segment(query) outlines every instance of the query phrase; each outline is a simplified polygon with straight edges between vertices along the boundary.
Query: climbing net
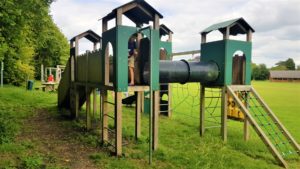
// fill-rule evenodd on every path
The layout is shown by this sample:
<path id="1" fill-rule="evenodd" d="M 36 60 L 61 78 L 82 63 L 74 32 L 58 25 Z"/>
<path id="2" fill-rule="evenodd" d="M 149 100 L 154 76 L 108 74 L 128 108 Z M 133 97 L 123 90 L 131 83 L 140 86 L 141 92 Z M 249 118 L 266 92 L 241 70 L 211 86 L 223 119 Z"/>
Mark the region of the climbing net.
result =
<path id="1" fill-rule="evenodd" d="M 174 116 L 176 117 L 181 116 L 180 118 L 188 118 L 193 119 L 198 122 L 199 122 L 200 116 L 200 84 L 198 83 L 189 83 L 187 84 L 172 84 L 172 100 L 173 98 L 172 107 L 172 111 Z M 205 121 L 209 123 L 209 125 L 207 126 L 213 127 L 220 124 L 221 99 L 221 89 L 219 88 L 205 88 Z"/>

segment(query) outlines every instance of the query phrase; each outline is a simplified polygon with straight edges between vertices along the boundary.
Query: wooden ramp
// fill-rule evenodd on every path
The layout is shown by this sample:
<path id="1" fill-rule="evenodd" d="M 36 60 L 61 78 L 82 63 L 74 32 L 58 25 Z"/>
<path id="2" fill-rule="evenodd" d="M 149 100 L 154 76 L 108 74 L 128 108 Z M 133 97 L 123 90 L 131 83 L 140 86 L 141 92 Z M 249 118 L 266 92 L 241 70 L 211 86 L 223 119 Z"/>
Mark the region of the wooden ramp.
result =
<path id="1" fill-rule="evenodd" d="M 300 155 L 300 148 L 295 140 L 279 120 L 254 89 L 252 86 L 242 86 L 235 85 L 231 86 L 227 86 L 228 94 L 232 96 L 242 112 L 243 112 L 245 116 L 253 127 L 256 132 L 260 137 L 264 143 L 268 148 L 272 154 L 276 159 L 283 167 L 287 168 L 288 166 L 285 159 L 290 156 Z"/>

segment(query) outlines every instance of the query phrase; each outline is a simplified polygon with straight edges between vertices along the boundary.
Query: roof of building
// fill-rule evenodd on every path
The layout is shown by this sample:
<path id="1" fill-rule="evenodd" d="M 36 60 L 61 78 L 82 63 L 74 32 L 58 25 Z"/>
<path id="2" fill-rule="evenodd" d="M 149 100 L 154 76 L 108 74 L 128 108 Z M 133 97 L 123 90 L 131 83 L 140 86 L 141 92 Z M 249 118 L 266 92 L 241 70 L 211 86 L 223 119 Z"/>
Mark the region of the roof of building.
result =
<path id="1" fill-rule="evenodd" d="M 163 17 L 160 13 L 144 0 L 134 0 L 130 2 L 123 5 L 112 10 L 113 11 L 101 19 L 110 20 L 116 17 L 117 13 L 117 10 L 121 8 L 124 9 L 122 13 L 132 21 L 138 25 L 145 24 L 143 23 L 147 24 L 150 22 L 148 21 L 153 21 L 156 13 L 160 18 L 164 18 Z"/>
<path id="2" fill-rule="evenodd" d="M 246 34 L 250 29 L 252 32 L 256 32 L 255 31 L 242 17 L 240 18 L 238 18 L 234 19 L 219 23 L 215 24 L 212 25 L 202 31 L 201 34 L 206 34 L 210 32 L 215 30 L 219 30 L 221 33 L 225 31 L 228 26 L 230 27 L 230 35 L 234 35 L 234 36 L 238 34 Z"/>
<path id="3" fill-rule="evenodd" d="M 99 42 L 100 44 L 101 38 L 102 40 L 101 36 L 100 36 L 93 31 L 92 30 L 88 30 L 72 38 L 70 41 L 75 41 L 77 37 L 79 39 L 80 39 L 84 37 L 94 43 Z"/>
<path id="4" fill-rule="evenodd" d="M 270 78 L 300 78 L 300 71 L 286 70 L 288 71 L 270 71 Z"/>
<path id="5" fill-rule="evenodd" d="M 160 36 L 169 35 L 167 34 L 172 33 L 173 35 L 173 33 L 166 25 L 162 24 L 160 26 L 159 33 L 160 31 Z"/>

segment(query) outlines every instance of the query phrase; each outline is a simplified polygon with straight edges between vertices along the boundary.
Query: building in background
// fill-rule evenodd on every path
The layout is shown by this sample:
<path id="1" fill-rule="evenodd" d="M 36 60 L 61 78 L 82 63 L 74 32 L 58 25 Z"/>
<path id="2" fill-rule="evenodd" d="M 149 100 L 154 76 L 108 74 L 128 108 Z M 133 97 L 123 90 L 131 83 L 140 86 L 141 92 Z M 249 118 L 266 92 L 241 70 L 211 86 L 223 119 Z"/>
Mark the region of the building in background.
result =
<path id="1" fill-rule="evenodd" d="M 287 70 L 285 71 L 270 71 L 270 76 L 269 78 L 271 82 L 300 82 L 300 71 Z"/>

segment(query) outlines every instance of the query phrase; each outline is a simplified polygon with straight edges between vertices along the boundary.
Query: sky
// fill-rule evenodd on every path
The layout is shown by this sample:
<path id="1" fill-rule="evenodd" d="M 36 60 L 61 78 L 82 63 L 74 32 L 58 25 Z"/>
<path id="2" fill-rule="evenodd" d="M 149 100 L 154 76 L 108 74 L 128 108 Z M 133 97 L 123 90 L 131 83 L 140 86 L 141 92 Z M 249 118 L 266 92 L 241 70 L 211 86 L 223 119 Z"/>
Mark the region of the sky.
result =
<path id="1" fill-rule="evenodd" d="M 300 65 L 300 0 L 145 0 L 161 13 L 164 17 L 160 22 L 166 25 L 174 32 L 173 39 L 173 51 L 178 52 L 192 50 L 199 50 L 201 39 L 200 32 L 209 26 L 216 23 L 232 19 L 243 17 L 255 30 L 253 37 L 253 41 L 252 62 L 259 64 L 263 63 L 270 67 L 274 66 L 277 62 L 292 58 L 296 63 L 296 65 Z M 56 23 L 66 37 L 70 39 L 76 35 L 90 29 L 101 35 L 102 27 L 100 19 L 109 13 L 115 8 L 129 2 L 129 0 L 56 0 L 51 6 L 51 14 L 55 23 Z M 208 34 L 208 41 L 220 40 L 223 36 L 217 31 Z M 92 46 L 85 40 L 80 40 L 80 51 L 91 50 Z M 240 35 L 237 39 L 246 40 L 245 35 Z M 130 21 L 126 20 L 123 23 L 131 25 Z M 113 24 L 109 23 L 109 27 Z"/>

